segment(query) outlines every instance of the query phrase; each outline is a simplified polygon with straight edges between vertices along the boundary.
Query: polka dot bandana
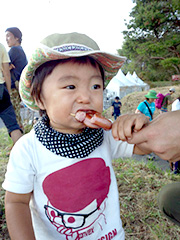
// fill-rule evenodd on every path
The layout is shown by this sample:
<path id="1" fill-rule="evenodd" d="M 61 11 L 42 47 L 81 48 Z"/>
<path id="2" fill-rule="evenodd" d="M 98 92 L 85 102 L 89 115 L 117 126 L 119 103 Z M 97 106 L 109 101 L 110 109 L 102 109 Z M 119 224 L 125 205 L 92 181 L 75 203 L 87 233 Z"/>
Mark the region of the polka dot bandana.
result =
<path id="1" fill-rule="evenodd" d="M 34 128 L 35 130 L 35 134 L 39 141 L 49 150 L 57 155 L 59 155 L 63 157 L 74 158 L 82 158 L 86 157 L 92 152 L 99 146 L 102 144 L 103 140 L 103 129 L 97 129 L 85 128 L 83 132 L 79 134 L 67 134 L 61 133 L 55 130 L 49 126 L 49 120 L 47 116 L 42 118 L 35 124 Z"/>

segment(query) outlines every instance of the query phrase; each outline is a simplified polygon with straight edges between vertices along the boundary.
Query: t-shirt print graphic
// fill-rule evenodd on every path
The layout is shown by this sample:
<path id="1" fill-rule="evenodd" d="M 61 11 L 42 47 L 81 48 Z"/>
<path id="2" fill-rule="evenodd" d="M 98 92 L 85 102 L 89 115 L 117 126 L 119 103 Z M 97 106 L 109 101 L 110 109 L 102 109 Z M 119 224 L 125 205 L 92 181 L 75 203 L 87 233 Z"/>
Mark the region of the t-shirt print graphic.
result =
<path id="1" fill-rule="evenodd" d="M 110 179 L 110 169 L 105 165 L 105 161 L 101 158 L 89 158 L 86 159 L 52 173 L 45 178 L 43 182 L 43 190 L 48 199 L 47 203 L 44 205 L 45 213 L 51 224 L 53 224 L 58 232 L 66 235 L 66 239 L 73 239 L 78 240 L 83 238 L 82 233 L 86 232 L 85 236 L 88 234 L 93 236 L 94 230 L 94 225 L 97 224 L 103 231 L 103 224 L 106 224 L 106 218 L 104 212 L 106 208 L 106 199 L 108 195 L 111 180 Z"/>

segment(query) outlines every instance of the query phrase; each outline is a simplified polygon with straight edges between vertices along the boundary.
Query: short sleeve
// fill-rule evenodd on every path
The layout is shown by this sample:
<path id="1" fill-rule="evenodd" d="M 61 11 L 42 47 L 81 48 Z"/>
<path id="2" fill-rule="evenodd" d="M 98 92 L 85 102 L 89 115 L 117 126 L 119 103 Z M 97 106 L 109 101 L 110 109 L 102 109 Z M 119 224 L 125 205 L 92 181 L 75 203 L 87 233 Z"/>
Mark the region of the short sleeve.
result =
<path id="1" fill-rule="evenodd" d="M 1 43 L 0 48 L 2 51 L 2 63 L 9 63 L 10 61 L 9 56 L 4 46 L 3 46 Z"/>
<path id="2" fill-rule="evenodd" d="M 112 133 L 111 131 L 105 131 L 104 134 L 105 139 L 107 139 L 104 141 L 108 141 L 107 143 L 111 150 L 110 149 L 111 153 L 112 159 L 116 159 L 122 157 L 132 157 L 133 152 L 134 148 L 134 144 L 130 144 L 125 141 L 117 141 L 113 138 Z"/>

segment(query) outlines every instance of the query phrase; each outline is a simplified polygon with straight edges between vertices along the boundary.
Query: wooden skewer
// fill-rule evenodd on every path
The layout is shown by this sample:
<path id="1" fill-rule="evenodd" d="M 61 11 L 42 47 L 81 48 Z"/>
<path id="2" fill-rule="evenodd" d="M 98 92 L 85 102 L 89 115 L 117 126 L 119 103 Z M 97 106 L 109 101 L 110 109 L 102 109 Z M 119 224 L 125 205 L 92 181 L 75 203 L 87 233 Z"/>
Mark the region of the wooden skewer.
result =
<path id="1" fill-rule="evenodd" d="M 71 116 L 75 117 L 75 114 L 74 113 L 70 113 Z"/>

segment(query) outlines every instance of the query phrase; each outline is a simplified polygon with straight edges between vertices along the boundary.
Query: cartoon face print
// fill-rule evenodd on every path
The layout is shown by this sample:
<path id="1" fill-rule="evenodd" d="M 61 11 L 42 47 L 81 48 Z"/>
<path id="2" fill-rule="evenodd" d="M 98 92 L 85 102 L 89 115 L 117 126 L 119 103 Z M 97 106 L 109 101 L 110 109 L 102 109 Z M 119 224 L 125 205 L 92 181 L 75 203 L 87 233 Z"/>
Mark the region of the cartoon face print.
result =
<path id="1" fill-rule="evenodd" d="M 109 191 L 110 181 L 110 169 L 105 164 L 104 160 L 100 158 L 91 158 L 81 161 L 70 166 L 57 171 L 47 176 L 43 182 L 43 189 L 48 199 L 48 203 L 44 205 L 45 213 L 50 222 L 55 226 L 58 232 L 67 236 L 71 236 L 74 232 L 78 233 L 80 231 L 90 229 L 96 221 L 100 226 L 102 221 L 105 222 L 105 218 L 104 211 L 106 207 L 106 199 Z"/>
<path id="2" fill-rule="evenodd" d="M 44 207 L 46 211 L 46 214 L 48 218 L 51 222 L 56 222 L 56 219 L 58 222 L 58 218 L 61 218 L 62 224 L 63 224 L 65 228 L 69 228 L 73 229 L 82 228 L 80 227 L 84 226 L 86 219 L 87 218 L 98 210 L 98 208 L 97 208 L 91 212 L 87 214 L 80 214 L 69 213 L 61 212 L 54 208 L 48 203 L 49 204 L 44 206 Z"/>

